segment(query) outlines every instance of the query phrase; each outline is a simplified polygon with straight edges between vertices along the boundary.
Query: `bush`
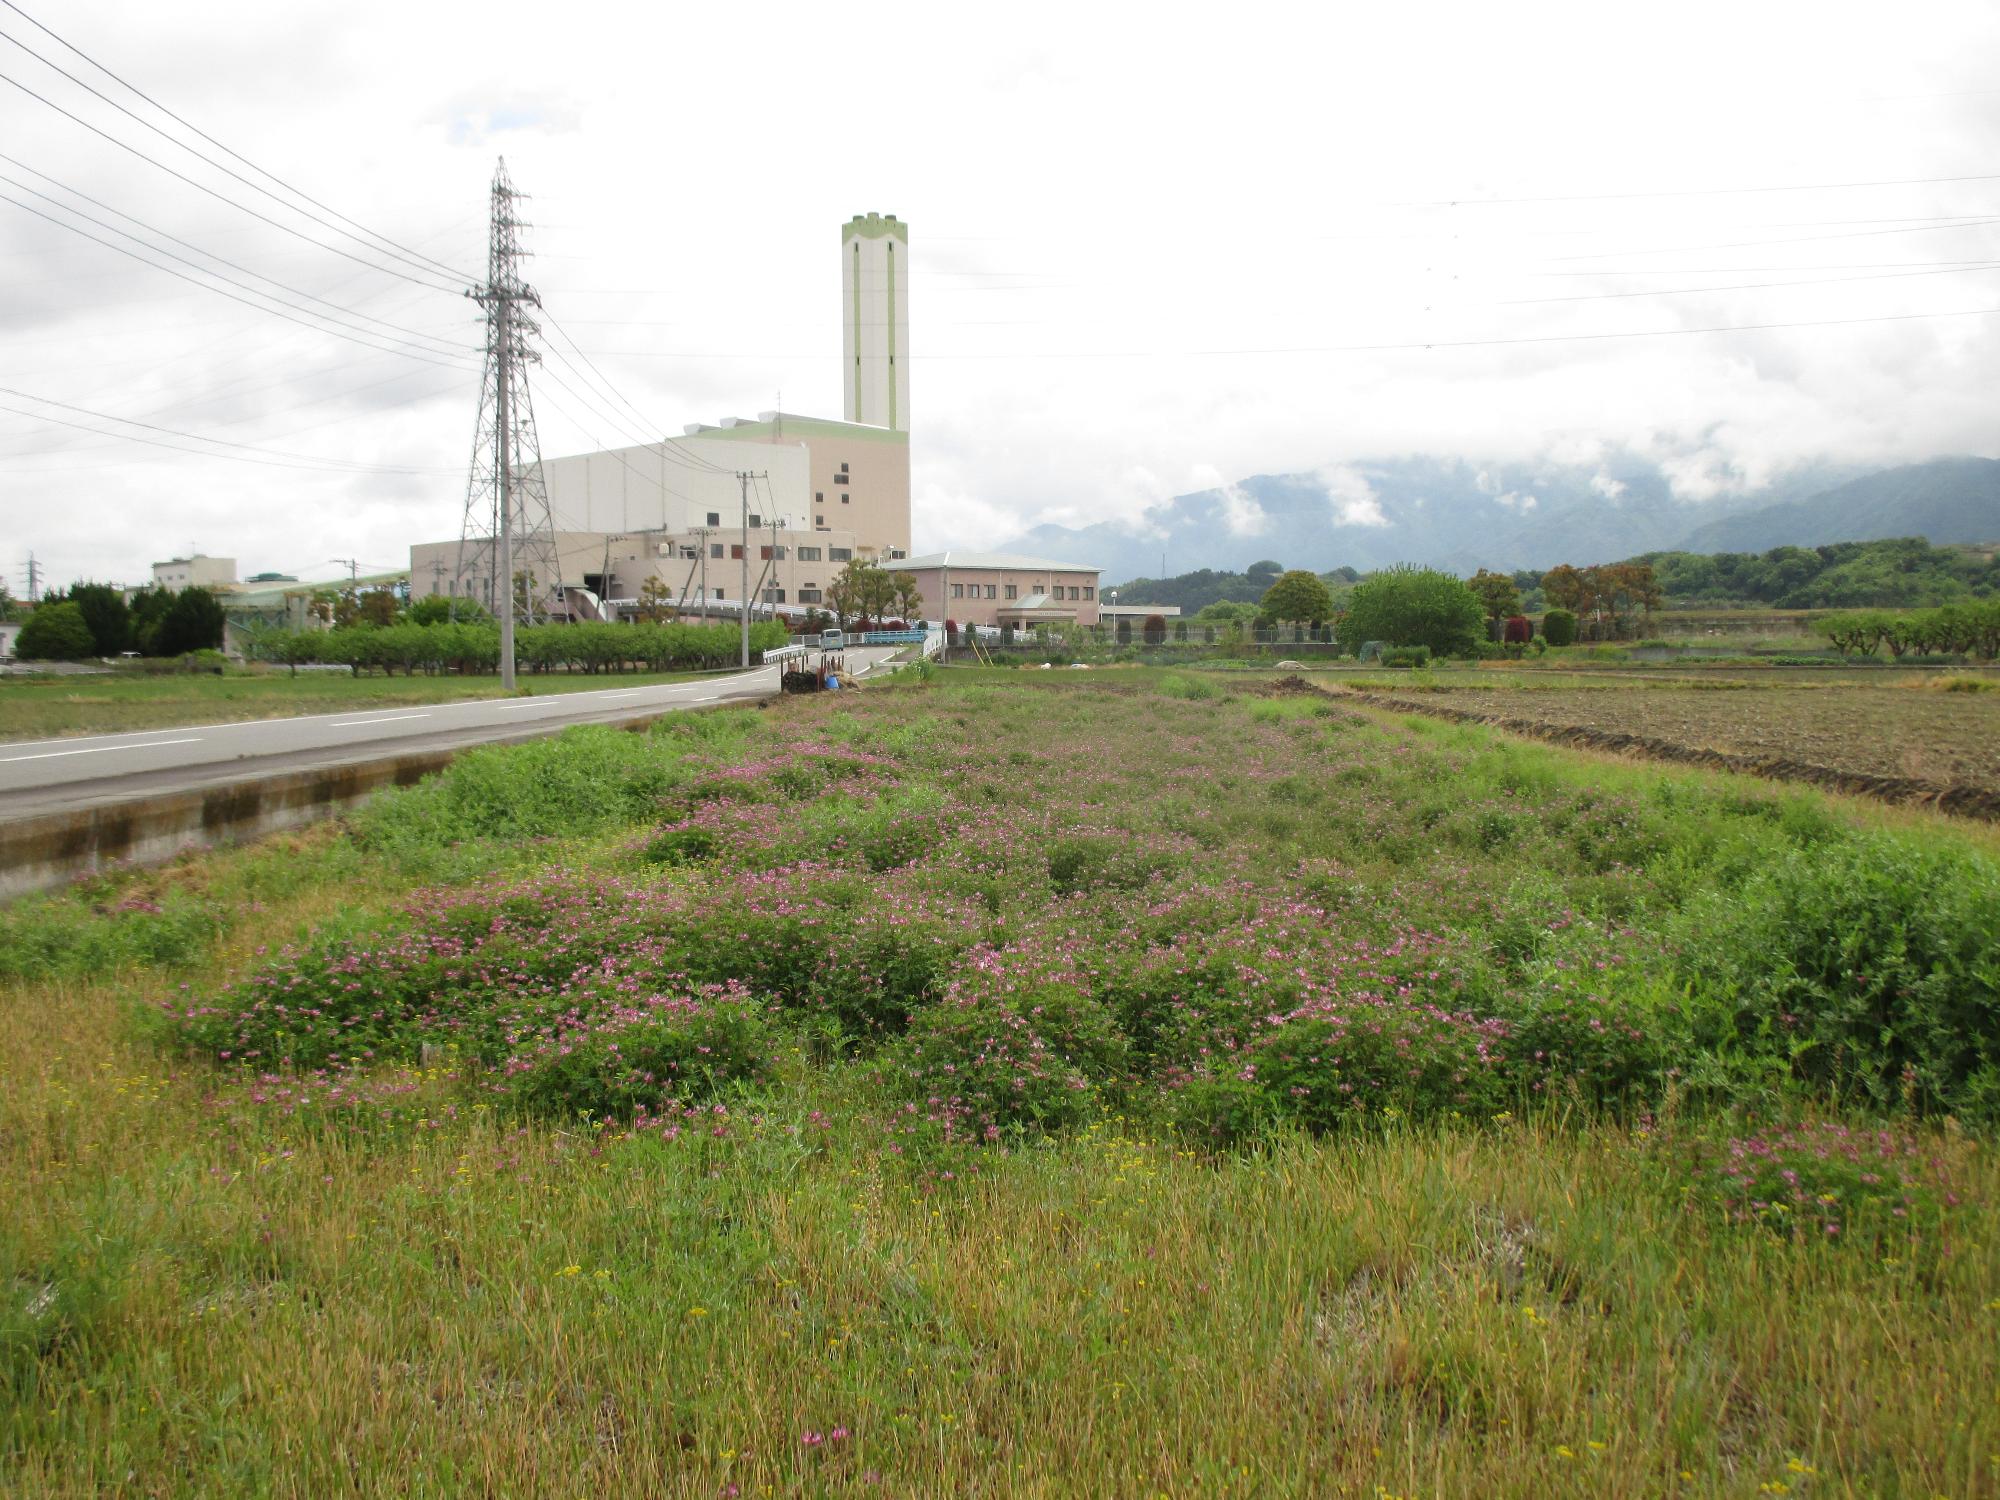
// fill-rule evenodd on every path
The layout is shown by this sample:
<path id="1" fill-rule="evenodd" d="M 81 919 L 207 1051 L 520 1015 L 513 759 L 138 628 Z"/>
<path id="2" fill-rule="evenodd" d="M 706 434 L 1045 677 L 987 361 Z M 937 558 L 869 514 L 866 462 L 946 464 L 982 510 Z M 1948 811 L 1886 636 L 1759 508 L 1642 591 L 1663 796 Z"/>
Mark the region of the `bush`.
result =
<path id="1" fill-rule="evenodd" d="M 942 1000 L 916 1014 L 900 1053 L 905 1084 L 952 1134 L 992 1140 L 1005 1130 L 1032 1127 L 1051 1131 L 1089 1118 L 1100 1111 L 1099 1088 L 1122 1078 L 1128 1061 L 1125 1043 L 1106 1008 L 1071 981 L 1049 973 L 1017 979 L 978 967 Z"/>
<path id="2" fill-rule="evenodd" d="M 1550 609 L 1545 613 L 1542 623 L 1542 635 L 1548 646 L 1568 646 L 1574 644 L 1577 638 L 1577 618 L 1573 612 L 1561 609 Z"/>
<path id="3" fill-rule="evenodd" d="M 729 1085 L 763 1082 L 768 1076 L 779 1037 L 769 1012 L 736 986 L 716 986 L 696 996 L 657 996 L 622 1005 L 605 1017 L 559 1028 L 507 1059 L 497 1091 L 526 1111 L 557 1119 L 627 1119 L 714 1096 Z"/>
<path id="4" fill-rule="evenodd" d="M 2000 870 L 1982 856 L 1949 846 L 1926 850 L 1880 835 L 1856 835 L 1776 857 L 1732 889 L 1716 891 L 1688 911 L 1680 967 L 1727 1019 L 1732 1035 L 1708 1039 L 1711 1045 L 1766 1050 L 1785 1060 L 1794 1076 L 1821 1092 L 1887 1110 L 1907 1106 L 1984 1123 L 2000 1121 L 2000 966 L 1994 962 L 1993 934 L 2000 931 Z"/>
<path id="5" fill-rule="evenodd" d="M 44 660 L 75 661 L 91 657 L 95 650 L 95 642 L 83 611 L 78 604 L 65 601 L 52 604 L 43 603 L 30 612 L 15 641 L 15 655 L 22 660 Z"/>
<path id="6" fill-rule="evenodd" d="M 1383 651 L 1380 657 L 1380 665 L 1390 668 L 1421 668 L 1429 665 L 1431 653 L 1427 646 L 1414 646 L 1392 647 Z"/>

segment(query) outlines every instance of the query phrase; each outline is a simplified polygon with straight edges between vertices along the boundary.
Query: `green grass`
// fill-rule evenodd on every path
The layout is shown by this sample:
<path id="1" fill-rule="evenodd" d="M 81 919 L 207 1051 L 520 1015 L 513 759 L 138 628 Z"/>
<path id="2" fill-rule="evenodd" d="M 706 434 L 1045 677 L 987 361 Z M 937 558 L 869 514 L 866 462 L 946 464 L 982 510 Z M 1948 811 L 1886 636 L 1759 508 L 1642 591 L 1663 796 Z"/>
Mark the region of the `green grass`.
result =
<path id="1" fill-rule="evenodd" d="M 500 697 L 498 677 L 354 677 L 345 673 L 313 672 L 293 676 L 276 669 L 216 675 L 0 676 L 0 742 L 310 715 L 369 707 L 392 707 Z M 691 680 L 696 673 L 600 675 L 552 673 L 521 677 L 522 691 L 533 695 L 634 687 Z"/>
<path id="2" fill-rule="evenodd" d="M 1273 696 L 1192 675 L 946 672 L 937 679 L 472 757 L 341 829 L 111 881 L 0 913 L 0 952 L 29 932 L 91 935 L 17 961 L 0 1006 L 0 1488 L 12 1493 L 1155 1494 L 1982 1494 L 2000 1490 L 2000 1174 L 1989 1127 L 1831 1086 L 1838 1046 L 1729 1052 L 1671 1029 L 1690 985 L 1752 1008 L 1763 988 L 1835 1028 L 1849 993 L 1816 944 L 1870 944 L 1967 1002 L 1984 981 L 1947 963 L 1994 889 L 1992 832 L 1758 784 L 1584 757 L 1462 726 Z M 1412 1096 L 1317 1135 L 1282 1117 L 1224 1144 L 1137 1082 L 1103 1077 L 1063 1129 L 1010 1128 L 994 1146 L 945 1142 L 908 1089 L 904 1038 L 868 1044 L 787 997 L 768 1074 L 656 1129 L 523 1113 L 448 1046 L 414 1046 L 357 1078 L 366 1108 L 320 1108 L 306 1078 L 261 1082 L 178 1048 L 153 1003 L 215 1005 L 302 932 L 368 949 L 417 881 L 448 878 L 464 903 L 508 880 L 507 918 L 604 871 L 671 924 L 718 900 L 716 964 L 742 961 L 797 900 L 781 869 L 800 856 L 827 861 L 800 886 L 865 924 L 934 898 L 987 936 L 1110 964 L 1178 942 L 1225 889 L 1369 943 L 1433 937 L 1455 990 L 1496 1002 L 1587 985 L 1644 1005 L 1683 1066 L 1622 1107 L 1571 1086 L 1464 1110 Z M 1731 1215 L 1698 1161 L 1723 1141 L 1822 1121 L 1898 1131 L 1935 1159 L 1957 1201 L 1829 1239 Z M 704 829 L 720 858 L 656 867 L 643 854 L 657 826 Z M 1908 1039 L 1933 1064 L 1978 1018 Z M 441 934 L 445 901 L 424 896 L 410 921 Z M 144 939 L 177 899 L 203 916 Z M 997 972 L 1037 983 L 1025 956 Z"/>

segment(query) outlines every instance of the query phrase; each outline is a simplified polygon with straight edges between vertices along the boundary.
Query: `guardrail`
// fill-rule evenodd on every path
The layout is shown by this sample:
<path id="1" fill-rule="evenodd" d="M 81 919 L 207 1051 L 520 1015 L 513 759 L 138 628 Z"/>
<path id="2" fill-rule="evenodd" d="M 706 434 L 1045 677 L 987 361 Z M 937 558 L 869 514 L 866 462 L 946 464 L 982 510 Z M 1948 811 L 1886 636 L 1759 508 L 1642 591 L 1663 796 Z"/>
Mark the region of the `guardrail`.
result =
<path id="1" fill-rule="evenodd" d="M 926 632 L 919 630 L 907 630 L 903 631 L 867 631 L 860 634 L 860 642 L 865 645 L 895 645 L 919 643 L 926 639 Z"/>
<path id="2" fill-rule="evenodd" d="M 808 656 L 812 648 L 797 643 L 766 650 L 762 653 L 762 659 L 765 664 L 777 664 L 792 660 L 801 660 Z"/>

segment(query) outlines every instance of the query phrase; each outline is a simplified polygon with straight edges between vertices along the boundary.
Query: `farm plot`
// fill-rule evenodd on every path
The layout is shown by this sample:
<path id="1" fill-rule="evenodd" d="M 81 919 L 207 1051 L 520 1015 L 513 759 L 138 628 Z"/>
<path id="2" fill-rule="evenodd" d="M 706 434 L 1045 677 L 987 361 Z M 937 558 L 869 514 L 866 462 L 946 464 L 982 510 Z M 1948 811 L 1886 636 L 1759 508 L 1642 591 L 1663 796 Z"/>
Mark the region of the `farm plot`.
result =
<path id="1" fill-rule="evenodd" d="M 1797 683 L 1734 679 L 1664 682 L 1602 678 L 1587 684 L 1524 676 L 1503 687 L 1464 679 L 1415 694 L 1402 684 L 1367 678 L 1362 690 L 1424 711 L 1441 707 L 1496 720 L 1517 720 L 1655 739 L 1694 750 L 1801 763 L 1864 776 L 1900 778 L 1941 788 L 1961 785 L 2000 793 L 2000 690 L 1947 691 L 1934 679 L 1894 685 L 1848 679 Z M 2000 685 L 2000 678 L 1969 679 Z"/>
<path id="2" fill-rule="evenodd" d="M 1990 955 L 2000 883 L 1984 832 L 1903 814 L 1866 827 L 1813 793 L 1592 761 L 1476 728 L 1358 713 L 1320 694 L 1238 691 L 1192 675 L 960 674 L 477 753 L 309 841 L 209 858 L 0 915 L 0 1415 L 0 1488 L 10 1493 L 1221 1494 L 1985 1493 L 1999 1480 L 2000 1001 Z"/>

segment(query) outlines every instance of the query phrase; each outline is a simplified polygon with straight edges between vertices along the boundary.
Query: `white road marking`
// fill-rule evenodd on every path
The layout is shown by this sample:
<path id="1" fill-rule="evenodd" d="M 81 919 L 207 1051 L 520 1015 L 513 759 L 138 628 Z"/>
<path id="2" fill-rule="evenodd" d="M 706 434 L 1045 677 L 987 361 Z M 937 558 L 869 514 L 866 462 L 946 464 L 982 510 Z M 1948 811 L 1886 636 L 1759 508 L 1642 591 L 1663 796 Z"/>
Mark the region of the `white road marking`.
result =
<path id="1" fill-rule="evenodd" d="M 0 757 L 0 763 L 38 760 L 42 759 L 119 750 L 141 750 L 165 746 L 199 742 L 200 736 L 152 741 L 140 744 L 121 744 L 96 746 L 66 750 L 41 752 L 25 755 Z"/>
<path id="2" fill-rule="evenodd" d="M 352 727 L 391 722 L 401 722 L 430 717 L 430 713 L 414 713 L 341 721 L 336 721 L 329 727 Z"/>

